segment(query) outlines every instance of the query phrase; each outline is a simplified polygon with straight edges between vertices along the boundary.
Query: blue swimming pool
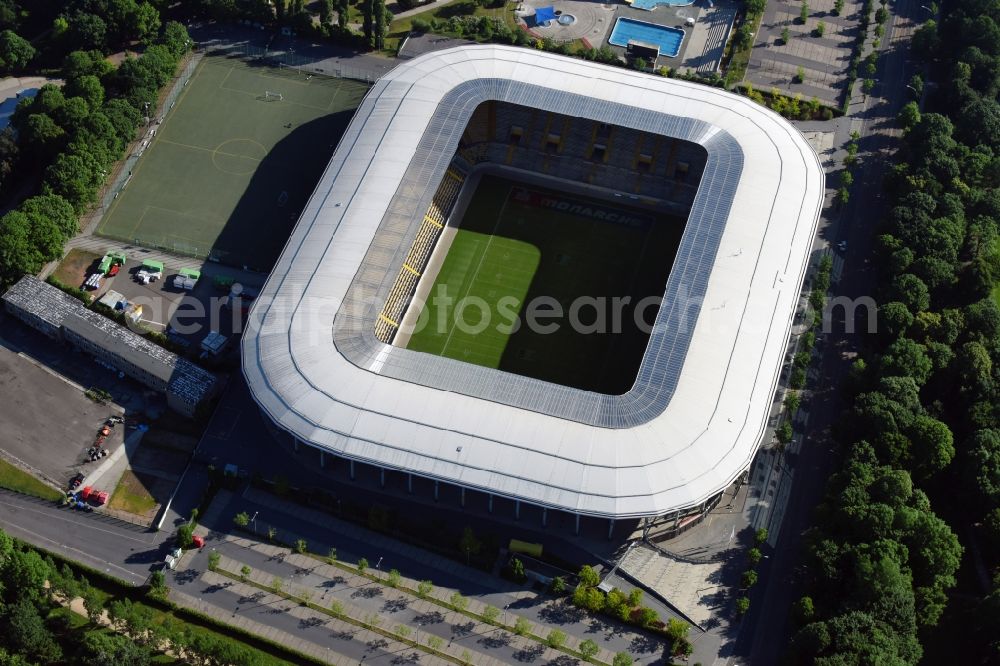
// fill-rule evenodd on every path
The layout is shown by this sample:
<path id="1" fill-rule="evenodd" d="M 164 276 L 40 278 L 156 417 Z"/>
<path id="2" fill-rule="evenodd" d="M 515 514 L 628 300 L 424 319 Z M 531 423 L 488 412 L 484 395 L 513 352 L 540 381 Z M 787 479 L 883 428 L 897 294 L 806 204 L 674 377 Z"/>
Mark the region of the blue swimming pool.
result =
<path id="1" fill-rule="evenodd" d="M 651 11 L 660 5 L 671 6 L 688 6 L 694 4 L 694 0 L 632 0 L 631 5 L 633 8 Z"/>
<path id="2" fill-rule="evenodd" d="M 618 17 L 609 39 L 610 44 L 621 47 L 627 47 L 629 41 L 637 41 L 657 45 L 662 56 L 675 57 L 679 52 L 685 33 L 682 29 L 654 24 L 625 17 Z"/>

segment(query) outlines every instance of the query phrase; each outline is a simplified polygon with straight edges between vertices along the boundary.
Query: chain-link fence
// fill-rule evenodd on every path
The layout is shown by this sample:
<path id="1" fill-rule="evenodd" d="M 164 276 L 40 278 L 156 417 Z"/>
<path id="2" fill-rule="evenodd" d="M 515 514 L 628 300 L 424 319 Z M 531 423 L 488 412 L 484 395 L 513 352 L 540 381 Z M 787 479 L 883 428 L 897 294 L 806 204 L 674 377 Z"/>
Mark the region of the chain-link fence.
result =
<path id="1" fill-rule="evenodd" d="M 249 44 L 236 44 L 210 52 L 245 58 L 250 61 L 258 61 L 264 64 L 281 68 L 290 68 L 304 75 L 317 74 L 338 78 L 343 78 L 366 82 L 372 84 L 381 76 L 382 72 L 356 67 L 345 66 L 339 63 L 330 64 L 328 60 L 318 60 L 314 57 L 296 53 L 292 51 L 272 50 L 265 46 L 257 46 Z"/>
<path id="2" fill-rule="evenodd" d="M 105 186 L 101 196 L 99 205 L 91 212 L 85 228 L 87 233 L 94 233 L 106 213 L 114 201 L 125 188 L 130 180 L 137 162 L 148 146 L 157 125 L 161 123 L 166 113 L 173 108 L 180 93 L 188 83 L 203 56 L 198 52 L 192 56 L 183 70 L 176 78 L 159 109 L 152 114 L 146 116 L 145 124 L 142 128 L 142 135 L 138 140 L 129 146 L 130 153 L 120 165 L 117 172 L 111 182 Z M 109 234 L 109 238 L 133 243 L 134 239 L 116 237 Z M 166 250 L 170 248 L 158 248 Z"/>

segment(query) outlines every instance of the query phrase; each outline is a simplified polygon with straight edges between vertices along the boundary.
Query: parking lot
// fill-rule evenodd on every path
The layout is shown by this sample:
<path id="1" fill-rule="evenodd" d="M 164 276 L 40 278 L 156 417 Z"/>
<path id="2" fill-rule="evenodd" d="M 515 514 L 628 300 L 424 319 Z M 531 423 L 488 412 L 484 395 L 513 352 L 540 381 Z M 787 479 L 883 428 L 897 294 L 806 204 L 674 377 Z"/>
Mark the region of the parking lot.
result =
<path id="1" fill-rule="evenodd" d="M 90 238 L 86 248 L 73 248 L 53 274 L 67 285 L 76 287 L 82 285 L 89 272 L 95 268 L 97 258 L 110 251 L 122 251 L 128 259 L 117 275 L 103 279 L 99 288 L 90 292 L 95 300 L 112 290 L 120 293 L 126 302 L 143 307 L 140 321 L 145 328 L 155 331 L 169 333 L 174 340 L 190 347 L 196 357 L 199 343 L 211 331 L 217 331 L 228 337 L 241 330 L 241 317 L 227 306 L 228 288 L 217 287 L 212 281 L 217 275 L 232 280 L 253 294 L 263 283 L 265 276 L 198 260 L 173 258 L 142 248 L 120 244 L 102 239 Z M 163 276 L 145 285 L 135 277 L 146 259 L 158 260 L 164 264 Z M 175 287 L 174 280 L 180 270 L 193 268 L 202 271 L 202 277 L 191 291 Z M 232 352 L 237 345 L 230 343 L 227 351 Z"/>
<path id="2" fill-rule="evenodd" d="M 79 470 L 86 472 L 98 463 L 84 463 L 87 448 L 93 445 L 99 429 L 109 415 L 122 412 L 113 406 L 98 404 L 84 396 L 82 388 L 66 381 L 27 354 L 21 354 L 23 336 L 33 335 L 26 328 L 6 317 L 2 322 L 0 339 L 0 445 L 5 455 L 15 462 L 31 468 L 48 481 L 61 487 Z M 124 428 L 118 425 L 104 441 L 110 452 L 122 445 Z"/>

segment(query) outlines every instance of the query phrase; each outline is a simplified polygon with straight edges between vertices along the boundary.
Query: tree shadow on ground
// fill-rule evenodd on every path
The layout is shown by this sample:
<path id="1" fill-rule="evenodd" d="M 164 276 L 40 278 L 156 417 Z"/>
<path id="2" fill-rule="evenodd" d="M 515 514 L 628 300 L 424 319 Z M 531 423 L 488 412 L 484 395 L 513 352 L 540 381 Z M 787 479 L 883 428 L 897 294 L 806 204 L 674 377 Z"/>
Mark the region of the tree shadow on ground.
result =
<path id="1" fill-rule="evenodd" d="M 382 589 L 374 586 L 366 586 L 356 590 L 351 594 L 351 598 L 360 598 L 371 599 L 382 595 Z"/>
<path id="2" fill-rule="evenodd" d="M 444 622 L 444 615 L 438 611 L 423 612 L 415 616 L 414 621 L 421 625 L 438 624 Z"/>
<path id="3" fill-rule="evenodd" d="M 495 649 L 509 645 L 511 641 L 511 637 L 509 633 L 499 632 L 490 632 L 476 641 L 478 643 L 489 649 Z"/>
<path id="4" fill-rule="evenodd" d="M 547 624 L 563 625 L 582 621 L 586 617 L 586 613 L 581 609 L 566 603 L 557 603 L 559 604 L 548 605 L 539 611 L 539 617 Z"/>
<path id="5" fill-rule="evenodd" d="M 409 607 L 409 601 L 406 599 L 387 599 L 382 606 L 382 612 L 395 613 L 405 610 Z"/>
<path id="6" fill-rule="evenodd" d="M 545 646 L 540 644 L 536 644 L 529 647 L 521 649 L 513 653 L 513 658 L 518 661 L 524 663 L 529 663 L 534 661 L 541 657 L 545 650 Z"/>

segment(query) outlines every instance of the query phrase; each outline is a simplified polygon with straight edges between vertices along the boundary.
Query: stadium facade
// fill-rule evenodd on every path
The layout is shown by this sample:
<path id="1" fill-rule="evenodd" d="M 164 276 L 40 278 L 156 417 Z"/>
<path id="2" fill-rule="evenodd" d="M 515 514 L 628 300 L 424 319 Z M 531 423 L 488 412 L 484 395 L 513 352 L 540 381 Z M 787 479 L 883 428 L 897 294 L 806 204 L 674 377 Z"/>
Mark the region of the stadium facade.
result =
<path id="1" fill-rule="evenodd" d="M 562 512 L 584 516 L 614 519 L 697 516 L 749 467 L 765 432 L 824 196 L 824 174 L 818 157 L 797 129 L 765 107 L 722 90 L 522 48 L 494 45 L 461 47 L 429 54 L 398 66 L 377 82 L 357 111 L 251 313 L 242 348 L 245 378 L 261 411 L 299 446 L 315 447 L 323 464 L 371 465 L 459 487 L 498 497 Z M 421 278 L 414 256 L 426 263 L 434 241 L 420 240 L 442 224 L 434 196 L 452 172 L 464 130 L 477 107 L 491 100 L 696 143 L 708 155 L 635 385 L 622 395 L 594 393 L 394 346 L 392 332 Z"/>

